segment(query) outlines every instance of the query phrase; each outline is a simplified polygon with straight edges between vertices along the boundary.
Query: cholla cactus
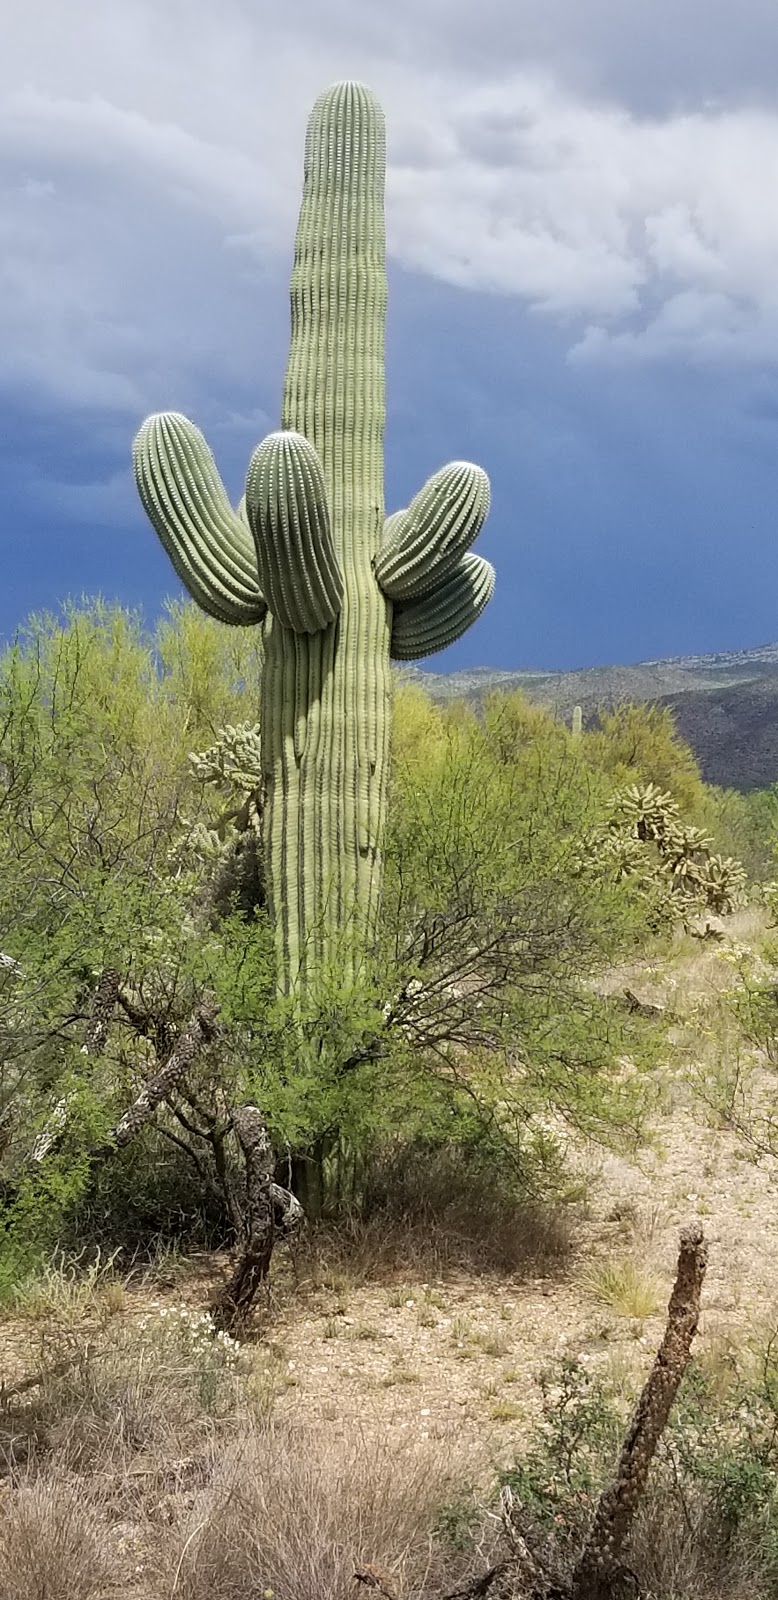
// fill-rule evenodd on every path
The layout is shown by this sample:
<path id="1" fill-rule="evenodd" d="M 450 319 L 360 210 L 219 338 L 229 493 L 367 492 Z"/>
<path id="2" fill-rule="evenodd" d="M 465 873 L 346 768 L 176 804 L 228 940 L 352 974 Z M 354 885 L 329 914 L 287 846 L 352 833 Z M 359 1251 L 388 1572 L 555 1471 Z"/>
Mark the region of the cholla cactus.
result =
<path id="1" fill-rule="evenodd" d="M 713 838 L 704 830 L 682 822 L 677 804 L 671 795 L 652 784 L 630 786 L 617 792 L 611 799 L 608 822 L 589 837 L 580 870 L 601 871 L 617 881 L 632 876 L 640 889 L 655 897 L 657 887 L 666 889 L 666 909 L 683 923 L 689 923 L 703 908 L 721 915 L 734 909 L 746 886 L 746 872 L 738 861 L 712 853 Z"/>
<path id="2" fill-rule="evenodd" d="M 731 912 L 742 899 L 745 893 L 747 882 L 745 868 L 734 858 L 713 854 L 708 857 L 701 874 L 700 886 L 705 896 L 707 908 L 719 916 Z"/>
<path id="3" fill-rule="evenodd" d="M 594 848 L 586 852 L 598 871 L 606 871 L 617 883 L 626 877 L 636 876 L 644 887 L 655 885 L 660 878 L 660 870 L 655 857 L 647 845 L 629 832 L 610 830 L 597 836 L 596 840 L 592 841 Z"/>
<path id="4" fill-rule="evenodd" d="M 258 724 L 245 724 L 237 726 L 226 725 L 219 733 L 216 743 L 203 752 L 189 754 L 189 761 L 194 774 L 203 782 L 214 784 L 223 791 L 248 793 L 259 789 L 261 782 L 261 748 Z"/>
<path id="5" fill-rule="evenodd" d="M 178 413 L 147 419 L 134 442 L 134 464 L 142 502 L 181 580 L 201 607 L 226 623 L 263 626 L 265 658 L 261 711 L 264 857 L 283 988 L 291 989 L 315 967 L 323 951 L 347 936 L 343 963 L 348 971 L 374 925 L 380 891 L 390 732 L 391 659 L 414 659 L 448 646 L 480 615 L 494 588 L 490 563 L 468 552 L 487 515 L 490 484 L 480 468 L 459 461 L 435 474 L 407 508 L 385 519 L 383 477 L 385 273 L 383 199 L 385 161 L 383 115 L 369 90 L 346 82 L 322 94 L 312 112 L 306 139 L 304 188 L 292 279 L 292 338 L 282 409 L 282 429 L 259 444 L 249 465 L 245 497 L 233 511 L 202 433 Z"/>
<path id="6" fill-rule="evenodd" d="M 761 897 L 769 913 L 771 926 L 778 924 L 778 880 L 774 879 L 762 884 Z"/>
<path id="7" fill-rule="evenodd" d="M 244 724 L 236 728 L 229 724 L 221 730 L 217 742 L 205 752 L 190 753 L 189 762 L 194 773 L 202 782 L 212 784 L 234 802 L 222 811 L 215 830 L 218 838 L 224 841 L 229 823 L 240 833 L 253 825 L 258 827 L 261 815 L 261 792 L 262 788 L 261 747 L 258 725 Z"/>
<path id="8" fill-rule="evenodd" d="M 628 830 L 643 842 L 664 840 L 675 826 L 679 818 L 678 807 L 672 796 L 651 782 L 645 785 L 633 784 L 617 792 L 611 803 L 611 827 L 615 830 Z"/>

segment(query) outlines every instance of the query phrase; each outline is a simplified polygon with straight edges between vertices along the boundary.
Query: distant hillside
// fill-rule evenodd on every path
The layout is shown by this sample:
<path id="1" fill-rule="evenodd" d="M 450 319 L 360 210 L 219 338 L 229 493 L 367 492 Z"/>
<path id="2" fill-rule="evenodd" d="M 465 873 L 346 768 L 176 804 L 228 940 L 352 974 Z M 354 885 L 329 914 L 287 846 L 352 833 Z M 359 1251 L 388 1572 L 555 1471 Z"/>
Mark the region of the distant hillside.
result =
<path id="1" fill-rule="evenodd" d="M 707 782 L 746 791 L 778 782 L 778 643 L 753 650 L 671 658 L 634 664 L 589 668 L 571 672 L 514 672 L 480 669 L 442 675 L 411 668 L 399 674 L 406 681 L 416 681 L 437 700 L 464 698 L 476 704 L 493 689 L 522 689 L 532 701 L 551 707 L 559 717 L 569 720 L 574 705 L 581 704 L 585 721 L 603 708 L 625 701 L 652 702 L 671 706 L 680 732 L 692 748 Z"/>

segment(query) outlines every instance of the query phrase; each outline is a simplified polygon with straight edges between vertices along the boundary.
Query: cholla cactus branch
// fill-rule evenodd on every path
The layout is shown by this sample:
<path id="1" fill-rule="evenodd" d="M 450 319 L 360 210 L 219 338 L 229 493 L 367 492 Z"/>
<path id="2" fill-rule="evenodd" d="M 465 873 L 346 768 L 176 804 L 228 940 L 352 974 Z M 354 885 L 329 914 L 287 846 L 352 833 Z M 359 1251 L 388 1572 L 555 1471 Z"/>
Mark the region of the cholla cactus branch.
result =
<path id="1" fill-rule="evenodd" d="M 203 752 L 190 752 L 189 761 L 194 774 L 202 783 L 208 783 L 231 793 L 236 791 L 244 795 L 251 793 L 259 786 L 261 779 L 261 748 L 258 724 L 243 724 L 237 727 L 227 725 L 221 729 L 216 743 Z"/>
<path id="2" fill-rule="evenodd" d="M 615 1476 L 600 1498 L 589 1539 L 575 1570 L 571 1588 L 571 1600 L 611 1600 L 619 1570 L 621 1554 L 647 1480 L 648 1472 L 690 1357 L 692 1343 L 698 1327 L 702 1286 L 707 1264 L 707 1248 L 700 1225 L 695 1223 L 682 1230 L 675 1283 L 670 1299 L 665 1333 L 650 1373 L 637 1404 L 619 1458 Z"/>

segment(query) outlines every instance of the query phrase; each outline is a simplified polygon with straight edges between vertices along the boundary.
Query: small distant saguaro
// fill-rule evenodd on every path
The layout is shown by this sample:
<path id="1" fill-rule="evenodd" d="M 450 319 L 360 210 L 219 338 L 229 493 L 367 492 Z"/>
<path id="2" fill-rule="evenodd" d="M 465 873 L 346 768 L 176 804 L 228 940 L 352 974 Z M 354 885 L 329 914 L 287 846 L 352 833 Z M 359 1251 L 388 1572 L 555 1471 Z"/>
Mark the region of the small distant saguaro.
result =
<path id="1" fill-rule="evenodd" d="M 348 81 L 325 91 L 313 108 L 306 135 L 304 184 L 291 285 L 291 343 L 279 431 L 266 437 L 251 456 L 244 497 L 234 511 L 202 433 L 179 413 L 154 414 L 143 423 L 133 446 L 135 473 L 143 505 L 186 589 L 203 609 L 226 624 L 262 626 L 265 652 L 260 714 L 263 784 L 263 852 L 269 902 L 276 932 L 280 988 L 290 992 L 311 976 L 327 951 L 343 951 L 344 976 L 352 975 L 375 927 L 380 895 L 391 717 L 391 660 L 418 659 L 448 646 L 480 615 L 494 589 L 492 565 L 469 550 L 488 512 L 490 493 L 486 473 L 468 462 L 455 462 L 435 473 L 408 507 L 385 518 L 383 472 L 385 404 L 384 339 L 387 294 L 384 231 L 385 134 L 383 114 L 370 90 Z"/>

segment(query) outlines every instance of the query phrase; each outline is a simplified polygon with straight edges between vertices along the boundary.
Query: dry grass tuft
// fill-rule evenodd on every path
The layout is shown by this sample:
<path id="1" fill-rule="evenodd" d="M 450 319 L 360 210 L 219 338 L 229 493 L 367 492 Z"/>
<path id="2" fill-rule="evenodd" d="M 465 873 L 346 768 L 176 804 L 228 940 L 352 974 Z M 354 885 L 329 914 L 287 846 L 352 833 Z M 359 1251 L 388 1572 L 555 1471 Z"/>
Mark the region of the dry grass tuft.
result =
<path id="1" fill-rule="evenodd" d="M 583 1291 L 602 1305 L 625 1317 L 641 1321 L 657 1313 L 663 1304 L 660 1287 L 656 1279 L 630 1258 L 619 1261 L 605 1261 L 591 1264 L 582 1274 L 579 1281 Z"/>
<path id="2" fill-rule="evenodd" d="M 119 1315 L 82 1340 L 77 1321 L 63 1360 L 61 1343 L 52 1332 L 51 1355 L 38 1357 L 40 1382 L 16 1396 L 9 1394 L 0 1412 L 0 1466 L 13 1473 L 26 1463 L 55 1459 L 60 1466 L 80 1472 L 126 1467 L 140 1452 L 162 1461 L 179 1459 L 204 1448 L 221 1426 L 230 1430 L 238 1418 L 264 1415 L 272 1401 L 276 1377 L 267 1355 L 261 1371 L 237 1344 L 214 1332 L 207 1314 L 190 1312 L 187 1307 L 150 1308 L 148 1315 L 130 1322 Z"/>
<path id="3" fill-rule="evenodd" d="M 669 1495 L 666 1489 L 650 1484 L 644 1499 L 639 1506 L 630 1541 L 630 1563 L 639 1572 L 644 1594 L 681 1600 L 770 1600 L 776 1591 L 767 1564 L 759 1550 L 757 1540 L 736 1537 L 728 1542 L 724 1525 L 700 1492 L 687 1492 L 682 1498 Z"/>
<path id="4" fill-rule="evenodd" d="M 85 1503 L 84 1486 L 54 1474 L 22 1485 L 9 1499 L 0 1522 L 0 1600 L 90 1600 L 102 1593 L 109 1577 L 109 1567 L 101 1527 L 94 1508 Z"/>
<path id="5" fill-rule="evenodd" d="M 508 1193 L 495 1182 L 494 1174 L 468 1163 L 457 1148 L 428 1150 L 408 1146 L 374 1164 L 360 1207 L 339 1223 L 322 1224 L 311 1230 L 310 1245 L 318 1262 L 319 1275 L 326 1272 L 330 1280 L 337 1265 L 348 1275 L 349 1287 L 402 1275 L 404 1281 L 438 1278 L 451 1269 L 475 1272 L 553 1274 L 568 1265 L 573 1249 L 574 1210 L 560 1199 L 523 1197 Z"/>
<path id="6" fill-rule="evenodd" d="M 272 1426 L 252 1432 L 220 1460 L 213 1481 L 178 1528 L 178 1537 L 160 1576 L 173 1600 L 251 1600 L 268 1592 L 300 1600 L 355 1600 L 354 1570 L 369 1567 L 383 1574 L 388 1590 L 406 1596 L 434 1587 L 443 1567 L 462 1566 L 462 1558 L 443 1551 L 440 1529 L 442 1518 L 455 1495 L 459 1504 L 467 1470 L 472 1471 L 472 1461 L 457 1461 L 450 1442 L 408 1441 L 401 1445 L 366 1440 L 358 1430 L 346 1438 L 319 1424 L 315 1426 Z"/>

